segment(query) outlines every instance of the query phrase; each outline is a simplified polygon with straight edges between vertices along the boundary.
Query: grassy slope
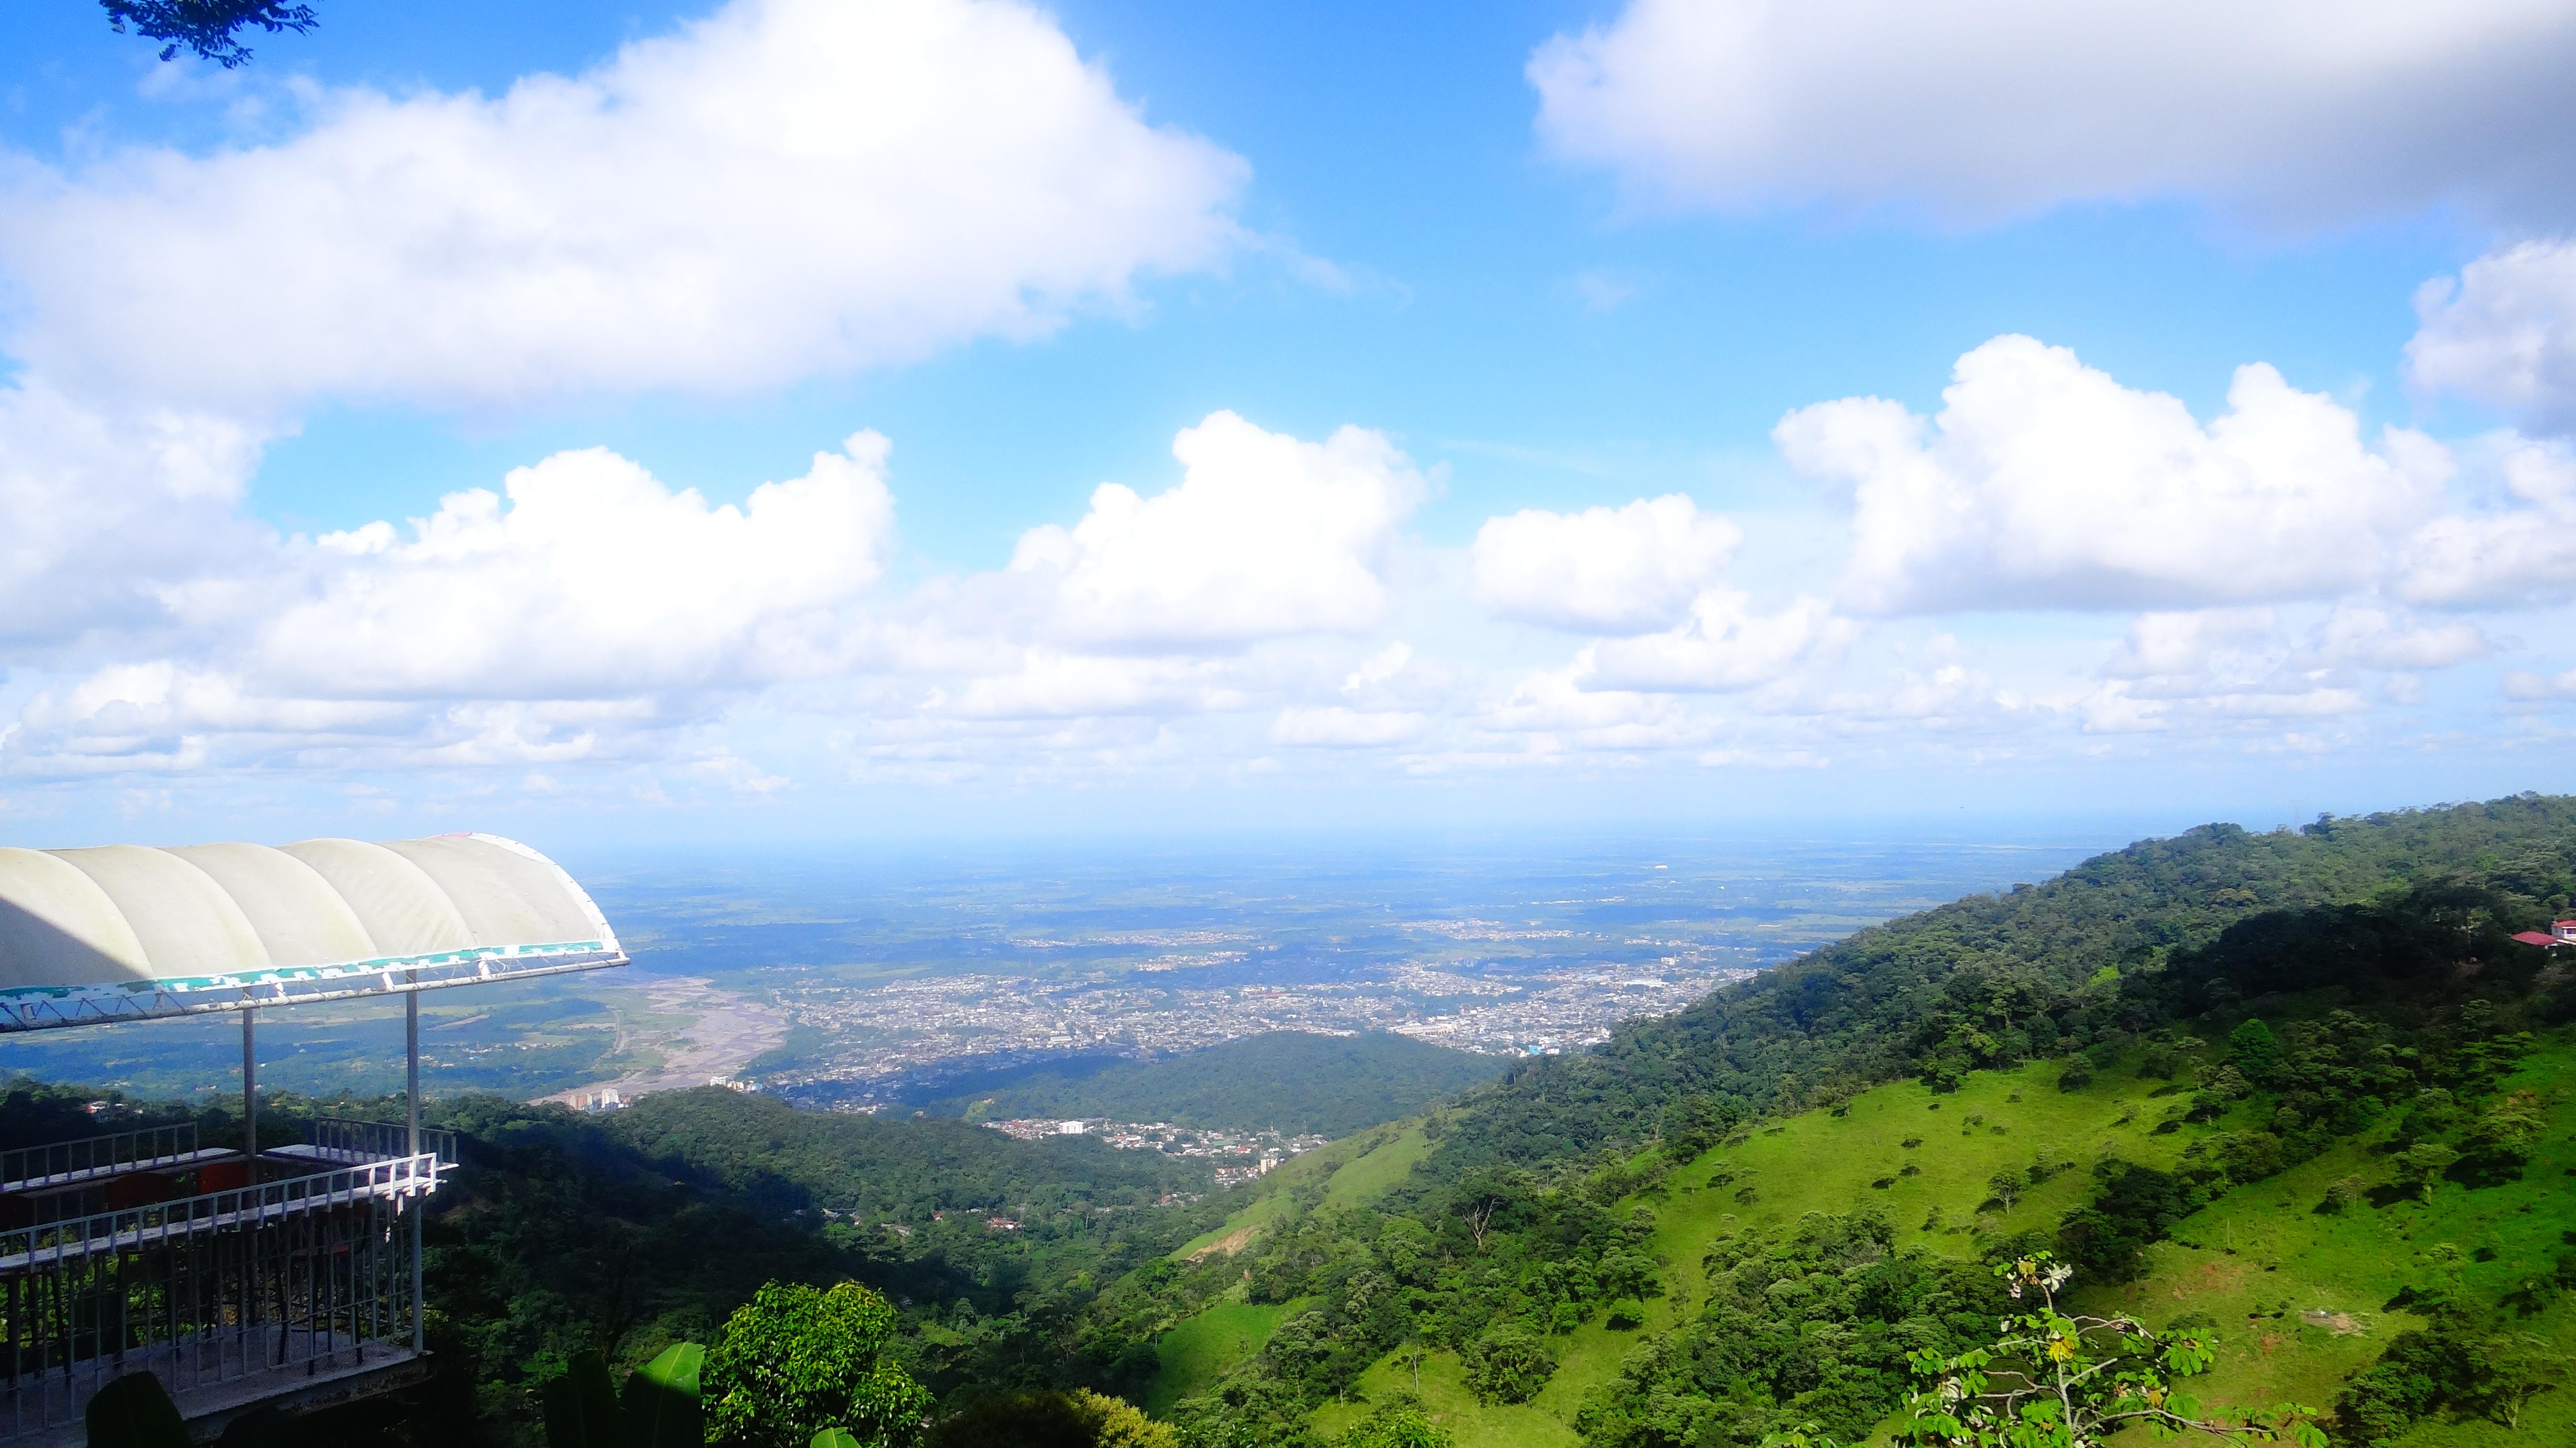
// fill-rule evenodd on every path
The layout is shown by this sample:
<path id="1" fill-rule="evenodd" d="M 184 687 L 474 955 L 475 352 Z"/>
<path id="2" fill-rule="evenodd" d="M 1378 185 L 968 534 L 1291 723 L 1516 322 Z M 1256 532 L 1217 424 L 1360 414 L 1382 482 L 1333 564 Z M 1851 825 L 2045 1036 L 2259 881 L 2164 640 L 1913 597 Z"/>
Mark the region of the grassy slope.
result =
<path id="1" fill-rule="evenodd" d="M 1258 1185 L 1261 1194 L 1229 1215 L 1224 1223 L 1173 1253 L 1182 1258 L 1249 1228 L 1256 1232 L 1292 1209 L 1291 1193 L 1302 1185 L 1323 1184 L 1325 1205 L 1336 1208 L 1362 1206 L 1404 1177 L 1429 1149 L 1418 1122 L 1383 1126 L 1304 1155 L 1278 1167 Z M 1259 1348 L 1288 1313 L 1280 1309 L 1226 1301 L 1173 1326 L 1157 1343 L 1162 1365 L 1147 1395 L 1147 1410 L 1159 1415 L 1181 1398 L 1213 1384 L 1226 1368 Z M 1208 1344 L 1234 1341 L 1228 1334 L 1244 1334 L 1251 1345 L 1219 1362 Z M 1254 1313 L 1272 1314 L 1254 1327 Z"/>
<path id="2" fill-rule="evenodd" d="M 1291 1194 L 1302 1186 L 1323 1185 L 1326 1203 L 1335 1207 L 1360 1206 L 1402 1178 L 1429 1148 L 1416 1123 L 1389 1123 L 1289 1160 L 1255 1183 L 1236 1189 L 1246 1195 L 1222 1223 L 1171 1253 L 1179 1259 L 1221 1242 L 1248 1227 L 1257 1231 L 1292 1210 Z"/>
<path id="3" fill-rule="evenodd" d="M 2113 1070 L 2082 1093 L 2060 1093 L 2053 1084 L 2064 1063 L 2046 1061 L 2010 1073 L 1978 1073 L 1960 1092 L 1942 1097 L 1911 1081 L 1879 1088 L 1855 1097 L 1845 1118 L 1812 1111 L 1758 1131 L 1740 1146 L 1722 1147 L 1675 1171 L 1663 1199 L 1644 1201 L 1659 1217 L 1652 1250 L 1666 1261 L 1667 1296 L 1649 1302 L 1644 1328 L 1614 1332 L 1600 1316 L 1561 1339 L 1559 1370 L 1533 1402 L 1513 1407 L 1477 1405 L 1463 1387 L 1454 1358 L 1426 1360 L 1423 1383 L 1425 1402 L 1466 1443 L 1572 1444 L 1571 1422 L 1588 1389 L 1615 1376 L 1622 1357 L 1650 1333 L 1671 1327 L 1695 1299 L 1704 1251 L 1720 1236 L 1792 1222 L 1805 1213 L 1879 1208 L 1913 1243 L 1964 1256 L 1975 1251 L 1967 1222 L 2007 1231 L 2050 1223 L 2089 1190 L 2089 1175 L 2080 1169 L 2063 1173 L 2007 1211 L 1975 1212 L 1995 1170 L 2028 1165 L 2040 1143 L 2085 1164 L 2107 1145 L 2128 1160 L 2167 1165 L 2201 1127 L 2157 1137 L 2151 1131 L 2165 1103 L 2149 1094 L 2165 1084 Z M 1410 1383 L 1409 1371 L 1382 1361 L 1363 1379 L 1363 1392 L 1372 1396 Z M 1338 1431 L 1363 1410 L 1336 1404 L 1317 1413 L 1317 1426 Z M 1935 1234 L 1916 1230 L 1933 1204 L 1943 1206 L 1949 1229 Z M 1722 1189 L 1704 1185 L 1722 1167 L 1736 1174 Z M 2133 1105 L 2137 1119 L 2125 1127 L 2114 1124 Z M 1893 1174 L 1894 1186 L 1874 1190 L 1872 1180 Z M 1897 1175 L 1909 1161 L 1922 1169 L 1916 1177 Z M 1987 1119 L 1971 1131 L 1962 1129 L 1971 1115 Z M 1920 1137 L 1922 1146 L 1906 1150 L 1903 1140 Z M 1749 1185 L 1753 1201 L 1735 1199 Z"/>
<path id="4" fill-rule="evenodd" d="M 2001 1231 L 2047 1227 L 2091 1192 L 2089 1162 L 2106 1150 L 2143 1165 L 2169 1166 L 2191 1139 L 2238 1122 L 2152 1133 L 2170 1098 L 2153 1094 L 2166 1085 L 2114 1067 L 2081 1093 L 2055 1090 L 2063 1062 L 2040 1062 L 2009 1073 L 1978 1073 L 1946 1097 L 1907 1081 L 1856 1096 L 1846 1117 L 1808 1111 L 1676 1170 L 1655 1209 L 1668 1295 L 1649 1304 L 1645 1328 L 1615 1333 L 1598 1317 L 1559 1342 L 1560 1369 L 1529 1405 L 1484 1407 L 1465 1391 L 1455 1356 L 1434 1353 L 1422 1365 L 1425 1402 L 1462 1444 L 1573 1445 L 1572 1419 L 1588 1389 L 1615 1376 L 1621 1358 L 1649 1333 L 1670 1327 L 1692 1306 L 1703 1254 L 1712 1242 L 1747 1228 L 1781 1226 L 1808 1212 L 1878 1207 L 1910 1243 L 1965 1257 L 1976 1251 L 1968 1221 Z M 2388 1167 L 2358 1143 L 2224 1198 L 2182 1224 L 2175 1241 L 2154 1249 L 2151 1274 L 2138 1284 L 2088 1294 L 2087 1308 L 2124 1307 L 2157 1327 L 2192 1309 L 2216 1316 L 2225 1344 L 2218 1369 L 2197 1387 L 2210 1403 L 2294 1400 L 2323 1406 L 2341 1379 L 2415 1319 L 2379 1309 L 2409 1277 L 2429 1281 L 2414 1255 L 2437 1241 L 2498 1248 L 2495 1262 L 2469 1264 L 2464 1277 L 2487 1301 L 2525 1277 L 2547 1274 L 2564 1230 L 2576 1227 L 2566 1172 L 2576 1171 L 2576 1042 L 2564 1042 L 2534 1059 L 2511 1086 L 2559 1096 L 2548 1146 L 2518 1184 L 2473 1192 L 2446 1184 L 2432 1206 L 2357 1207 L 2343 1218 L 2313 1213 L 2328 1182 L 2347 1175 L 2384 1180 Z M 2027 1166 L 2042 1142 L 2078 1163 L 2005 1211 L 1977 1212 L 1995 1170 Z M 2576 1420 L 2576 1390 L 2539 1397 L 2524 1419 L 2547 1442 Z M 2419 1425 L 2406 1442 L 2426 1448 L 2496 1441 L 2493 1423 Z M 2576 1315 L 2563 1303 L 2521 1325 L 2576 1353 Z M 1365 1399 L 1412 1387 L 1411 1368 L 1390 1358 L 1373 1365 L 1360 1384 Z M 2352 1313 L 2368 1331 L 2346 1337 L 2299 1320 L 2311 1308 Z M 1329 1435 L 1365 1414 L 1358 1404 L 1331 1404 L 1313 1418 Z M 1922 1169 L 1882 1190 L 1869 1184 L 1910 1162 Z M 1920 1230 L 1933 1206 L 1945 1214 L 1945 1231 Z M 1736 1178 L 1719 1189 L 1704 1185 L 1722 1167 Z M 2287 1304 L 2288 1316 L 2249 1318 Z"/>
<path id="5" fill-rule="evenodd" d="M 1372 1134 L 1370 1143 L 1363 1153 L 1330 1175 L 1324 1206 L 1337 1209 L 1363 1207 L 1400 1182 L 1428 1152 L 1430 1144 L 1417 1121 Z"/>
<path id="6" fill-rule="evenodd" d="M 2091 1295 L 2091 1306 L 2118 1305 L 2155 1324 L 2191 1309 L 2216 1317 L 2224 1338 L 2219 1364 L 2198 1389 L 2206 1401 L 2266 1404 L 2286 1400 L 2324 1407 L 2345 1374 L 2371 1360 L 2388 1339 L 2417 1320 L 2381 1308 L 2402 1286 L 2430 1286 L 2434 1275 L 2421 1254 L 2436 1243 L 2494 1250 L 2494 1261 L 2465 1263 L 2460 1274 L 2475 1300 L 2493 1302 L 2527 1280 L 2546 1280 L 2576 1217 L 2569 1179 L 2576 1162 L 2576 1042 L 2562 1038 L 2506 1082 L 2507 1089 L 2535 1091 L 2550 1107 L 2551 1125 L 2519 1182 L 2474 1191 L 2445 1183 L 2428 1205 L 2410 1199 L 2384 1207 L 2357 1206 L 2338 1216 L 2315 1212 L 2330 1182 L 2349 1175 L 2377 1182 L 2390 1175 L 2386 1162 L 2356 1142 L 2269 1180 L 2231 1193 L 2184 1223 L 2173 1240 L 2152 1250 L 2152 1274 L 2125 1289 Z M 2523 1419 L 2521 1437 L 2536 1443 L 2576 1443 L 2576 1389 L 2536 1397 Z M 2542 1292 L 2547 1310 L 2515 1322 L 2516 1330 L 2550 1339 L 2558 1353 L 2576 1355 L 2576 1313 L 2561 1294 Z M 2497 1423 L 2421 1423 L 2401 1441 L 2421 1448 L 2498 1442 L 2509 1435 Z M 2348 1313 L 2364 1331 L 2344 1336 L 2302 1320 L 2306 1312 Z"/>
<path id="7" fill-rule="evenodd" d="M 1160 1416 L 1182 1398 L 1212 1387 L 1230 1367 L 1259 1351 L 1280 1323 L 1304 1308 L 1307 1303 L 1260 1304 L 1232 1301 L 1218 1304 L 1173 1327 L 1156 1342 L 1161 1367 L 1143 1403 L 1148 1412 Z"/>

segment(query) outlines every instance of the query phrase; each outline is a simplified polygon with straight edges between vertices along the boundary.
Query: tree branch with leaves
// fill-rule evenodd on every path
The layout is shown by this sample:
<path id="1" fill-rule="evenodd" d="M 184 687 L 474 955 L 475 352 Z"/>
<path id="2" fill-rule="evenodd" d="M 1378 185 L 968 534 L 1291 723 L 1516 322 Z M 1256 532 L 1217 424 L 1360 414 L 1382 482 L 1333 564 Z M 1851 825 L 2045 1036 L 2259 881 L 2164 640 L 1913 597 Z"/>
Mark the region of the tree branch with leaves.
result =
<path id="1" fill-rule="evenodd" d="M 1931 1384 L 1912 1396 L 1896 1441 L 1942 1448 L 2092 1448 L 2122 1430 L 2141 1425 L 2160 1436 L 2200 1435 L 2231 1444 L 2290 1442 L 2305 1448 L 2325 1448 L 2314 1410 L 2288 1403 L 2268 1410 L 2205 1409 L 2175 1384 L 2209 1369 L 2214 1345 L 2199 1336 L 2165 1337 L 2129 1317 L 2071 1314 L 2059 1308 L 2058 1295 L 2074 1272 L 2042 1252 L 1996 1268 L 2015 1299 L 2034 1303 L 2034 1310 L 2004 1318 L 1995 1344 L 1947 1358 L 1928 1351 L 1914 1355 L 1913 1366 Z"/>
<path id="2" fill-rule="evenodd" d="M 2215 1345 L 2200 1336 L 2162 1336 L 2127 1316 L 2091 1316 L 2061 1311 L 2057 1297 L 2074 1272 L 2043 1251 L 1996 1268 L 2013 1298 L 2036 1309 L 2004 1317 L 1994 1344 L 1946 1358 L 1929 1350 L 1913 1355 L 1912 1367 L 1929 1385 L 1911 1395 L 1893 1441 L 1931 1448 L 2098 1448 L 2116 1434 L 2140 1426 L 2156 1437 L 2197 1436 L 2232 1445 L 2285 1442 L 2304 1448 L 2326 1448 L 2313 1409 L 2289 1403 L 2266 1410 L 2206 1409 L 2175 1384 L 2209 1370 Z M 1766 1436 L 1763 1448 L 1841 1448 L 1810 1423 L 1799 1431 Z"/>
<path id="3" fill-rule="evenodd" d="M 101 0 L 112 30 L 122 34 L 130 27 L 147 39 L 167 42 L 158 57 L 167 63 L 183 49 L 230 70 L 250 61 L 253 53 L 239 39 L 240 32 L 253 26 L 269 34 L 310 32 L 319 22 L 312 5 L 271 0 Z"/>

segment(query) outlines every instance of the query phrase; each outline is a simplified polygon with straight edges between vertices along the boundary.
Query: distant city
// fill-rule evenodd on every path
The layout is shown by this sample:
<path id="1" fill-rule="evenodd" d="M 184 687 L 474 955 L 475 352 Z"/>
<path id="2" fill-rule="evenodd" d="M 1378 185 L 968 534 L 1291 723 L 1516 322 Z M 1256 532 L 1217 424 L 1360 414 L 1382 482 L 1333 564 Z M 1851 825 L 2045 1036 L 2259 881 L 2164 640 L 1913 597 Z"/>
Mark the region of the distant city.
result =
<path id="1" fill-rule="evenodd" d="M 942 1067 L 1070 1054 L 1169 1055 L 1268 1031 L 1297 1030 L 1335 1034 L 1384 1029 L 1446 1047 L 1489 1054 L 1551 1054 L 1603 1042 L 1618 1021 L 1680 1009 L 1721 983 L 1752 973 L 1748 965 L 1716 963 L 1713 950 L 1671 942 L 1651 942 L 1674 953 L 1659 958 L 1652 975 L 1634 968 L 1557 968 L 1507 975 L 1403 963 L 1379 973 L 1332 981 L 1205 985 L 1157 976 L 1176 967 L 1149 963 L 1127 972 L 1092 971 L 1057 981 L 970 974 L 893 983 L 864 991 L 829 985 L 780 988 L 776 997 L 793 1022 L 823 1036 L 795 1067 L 762 1075 L 761 1089 L 808 1097 L 826 1082 L 853 1089 L 831 1094 L 831 1104 L 860 1110 L 917 1095 Z"/>
<path id="2" fill-rule="evenodd" d="M 2080 855 L 2081 846 L 1935 843 L 1884 844 L 1607 842 L 1535 853 L 1501 846 L 1406 850 L 1383 842 L 1295 857 L 916 861 L 851 893 L 846 876 L 809 863 L 722 884 L 641 871 L 604 884 L 642 964 L 707 982 L 696 999 L 668 984 L 655 988 L 656 1009 L 716 1021 L 772 1048 L 721 1062 L 724 1085 L 778 1095 L 803 1108 L 850 1112 L 971 1111 L 976 1096 L 1027 1074 L 1119 1059 L 1168 1057 L 1264 1032 L 1392 1032 L 1455 1050 L 1510 1057 L 1577 1052 L 1606 1041 L 1619 1022 L 1679 1011 L 1721 985 L 1873 922 L 1973 890 L 2042 878 Z M 706 1082 L 713 1073 L 602 1084 L 557 1099 L 604 1105 L 603 1085 L 623 1092 Z M 1229 1146 L 1257 1143 L 1253 1164 L 1275 1146 L 1249 1121 L 1230 1123 Z M 1163 1128 L 1084 1122 L 1084 1134 L 1153 1132 Z M 1045 1134 L 1062 1123 L 1020 1123 L 1007 1129 Z"/>

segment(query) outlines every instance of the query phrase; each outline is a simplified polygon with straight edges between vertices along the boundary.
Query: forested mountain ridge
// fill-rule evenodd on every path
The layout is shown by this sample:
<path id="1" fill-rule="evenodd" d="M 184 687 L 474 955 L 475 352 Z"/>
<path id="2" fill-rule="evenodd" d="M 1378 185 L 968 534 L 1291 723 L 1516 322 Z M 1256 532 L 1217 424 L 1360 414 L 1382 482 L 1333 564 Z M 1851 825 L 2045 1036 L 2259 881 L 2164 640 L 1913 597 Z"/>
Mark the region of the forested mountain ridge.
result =
<path id="1" fill-rule="evenodd" d="M 2554 1234 L 2576 1218 L 2531 1172 L 2576 1165 L 2563 1083 L 2576 1066 L 2576 981 L 2510 933 L 2566 912 L 2576 879 L 2576 801 L 2526 797 L 2259 835 L 2218 826 L 2104 855 L 2049 883 L 1967 900 L 1859 934 L 1666 1019 L 1628 1026 L 1598 1055 L 1531 1064 L 1423 1121 L 1435 1147 L 1410 1177 L 1359 1213 L 1333 1210 L 1322 1184 L 1256 1227 L 1250 1250 L 1217 1270 L 1157 1266 L 1103 1299 L 1099 1313 L 1138 1328 L 1206 1301 L 1297 1304 L 1252 1355 L 1177 1411 L 1197 1443 L 1315 1444 L 1351 1418 L 1335 1404 L 1424 1390 L 1467 1441 L 1586 1442 L 1608 1448 L 1745 1445 L 1819 1421 L 1834 1434 L 1864 1434 L 1902 1399 L 1909 1351 L 1975 1348 L 2006 1306 L 1982 1264 L 2053 1247 L 2099 1292 L 2158 1271 L 2189 1224 L 2276 1190 L 2310 1235 L 2333 1311 L 2294 1330 L 2335 1340 L 2350 1378 L 2309 1381 L 2347 1443 L 2425 1442 L 2442 1420 L 2505 1422 L 2576 1344 L 2563 1298 L 2576 1273 Z M 1889 1127 L 1873 1162 L 1826 1130 L 1907 1094 L 1932 1132 Z M 1782 1131 L 1833 1153 L 1810 1166 L 1748 1168 Z M 1916 1181 L 1949 1183 L 1920 1224 L 1885 1215 Z M 2052 1128 L 2032 1089 L 2083 1107 L 2098 1076 L 2112 1095 Z M 2384 1340 L 2370 1339 L 2371 1282 L 2401 1282 Z M 2206 1273 L 2168 1286 L 2185 1299 L 2240 1271 L 2213 1248 Z M 1679 1238 L 1661 1217 L 1723 1192 Z M 2259 1326 L 2264 1356 L 2289 1329 Z M 1993 1180 L 1950 1169 L 1963 1153 Z M 2258 1325 L 2290 1311 L 2265 1297 Z M 1778 1217 L 1775 1192 L 1807 1215 Z"/>
<path id="2" fill-rule="evenodd" d="M 1677 1015 L 1625 1025 L 1596 1053 L 1524 1063 L 1503 1083 L 1469 1095 L 1434 1160 L 1453 1173 L 1483 1161 L 1547 1162 L 1677 1129 L 1706 1131 L 1721 1112 L 1745 1115 L 1831 1101 L 1869 1083 L 1923 1071 L 1946 1076 L 2055 1053 L 2063 1043 L 2134 1027 L 2136 1014 L 2120 980 L 2160 969 L 2174 950 L 2208 943 L 2230 926 L 2266 912 L 2361 902 L 2422 883 L 2474 878 L 2521 929 L 2565 909 L 2576 886 L 2576 798 L 2526 795 L 2483 803 L 2319 821 L 2299 830 L 2258 833 L 2216 824 L 2099 855 L 2046 882 L 1964 899 L 1869 929 L 1718 991 Z M 1667 1118 L 1687 1102 L 1701 1113 L 1687 1122 Z"/>
<path id="3" fill-rule="evenodd" d="M 1083 1074 L 1038 1074 L 998 1089 L 934 1103 L 930 1113 L 1005 1119 L 1025 1117 L 1089 1118 L 1341 1136 L 1417 1111 L 1436 1099 L 1500 1076 L 1506 1064 L 1501 1059 L 1437 1047 L 1381 1031 L 1343 1037 L 1298 1031 L 1277 1031 L 1243 1038 L 1170 1058 L 1147 1062 L 1121 1062 Z"/>

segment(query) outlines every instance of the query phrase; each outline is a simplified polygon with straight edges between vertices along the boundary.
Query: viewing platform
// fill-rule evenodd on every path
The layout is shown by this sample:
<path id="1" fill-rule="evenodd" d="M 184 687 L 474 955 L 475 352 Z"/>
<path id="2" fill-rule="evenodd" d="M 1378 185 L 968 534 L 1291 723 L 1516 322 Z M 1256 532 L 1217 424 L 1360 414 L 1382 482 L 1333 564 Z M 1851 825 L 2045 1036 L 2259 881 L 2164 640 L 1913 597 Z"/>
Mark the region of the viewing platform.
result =
<path id="1" fill-rule="evenodd" d="M 0 1152 L 0 1444 L 80 1444 L 88 1403 L 105 1384 L 139 1372 L 157 1377 L 200 1442 L 252 1407 L 304 1408 L 396 1387 L 427 1375 L 421 1230 L 427 1202 L 457 1159 L 453 1135 L 420 1124 L 419 993 L 625 965 L 614 931 L 581 887 L 542 854 L 495 835 L 465 834 L 379 843 L 323 838 L 286 846 L 101 847 L 47 851 L 0 847 L 0 1034 L 241 1013 L 241 1147 L 205 1146 L 187 1123 Z M 255 1027 L 262 1011 L 376 997 L 403 1001 L 406 1122 L 314 1119 L 300 1144 L 262 1148 Z"/>
<path id="2" fill-rule="evenodd" d="M 396 1124 L 319 1117 L 309 1123 L 310 1142 L 265 1149 L 252 1162 L 239 1149 L 199 1147 L 193 1124 L 151 1128 L 0 1153 L 0 1311 L 5 1311 L 5 1380 L 0 1380 L 0 1442 L 78 1443 L 86 1403 L 105 1383 L 136 1370 L 156 1373 L 189 1418 L 216 1425 L 232 1411 L 289 1395 L 327 1395 L 388 1387 L 418 1356 L 413 1339 L 414 1241 L 400 1226 L 407 1207 L 437 1190 L 441 1174 L 456 1165 L 452 1133 Z"/>

